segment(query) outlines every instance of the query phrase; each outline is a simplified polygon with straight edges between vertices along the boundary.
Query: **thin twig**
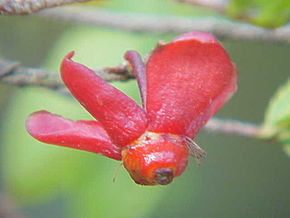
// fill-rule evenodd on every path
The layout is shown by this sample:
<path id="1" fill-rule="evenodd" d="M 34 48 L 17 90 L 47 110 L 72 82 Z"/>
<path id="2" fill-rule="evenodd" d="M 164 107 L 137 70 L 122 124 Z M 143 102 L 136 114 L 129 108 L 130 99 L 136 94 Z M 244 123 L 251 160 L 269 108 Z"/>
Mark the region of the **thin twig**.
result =
<path id="1" fill-rule="evenodd" d="M 2 59 L 0 59 L 0 81 L 7 84 L 17 86 L 39 86 L 54 90 L 58 92 L 68 94 L 68 91 L 67 91 L 57 75 L 40 68 L 34 68 L 22 66 L 18 63 Z M 258 138 L 259 126 L 253 124 L 235 120 L 224 120 L 216 118 L 212 118 L 205 127 L 205 129 L 215 132 L 218 132 L 235 135 L 254 138 Z M 100 69 L 95 71 L 98 74 L 102 76 L 105 80 L 110 81 L 114 80 L 123 81 L 131 79 L 133 77 L 129 70 L 127 65 L 123 64 L 116 67 Z"/>
<path id="2" fill-rule="evenodd" d="M 0 15 L 11 15 L 30 14 L 34 12 L 42 9 L 54 7 L 68 4 L 91 1 L 89 0 L 0 0 Z"/>
<path id="3" fill-rule="evenodd" d="M 257 125 L 252 123 L 242 121 L 227 119 L 223 119 L 213 118 L 206 124 L 205 129 L 206 129 L 213 132 L 217 132 L 234 135 L 237 135 L 245 137 L 254 138 L 258 138 L 259 136 L 260 126 Z"/>
<path id="4" fill-rule="evenodd" d="M 223 13 L 226 9 L 229 2 L 228 0 L 174 0 L 176 1 L 184 3 L 189 3 L 193 5 L 207 8 L 211 9 L 220 13 Z"/>
<path id="5" fill-rule="evenodd" d="M 210 32 L 220 37 L 237 40 L 245 40 L 260 41 L 277 42 L 290 43 L 290 24 L 274 29 L 267 29 L 246 23 L 236 22 L 225 19 L 212 17 L 199 17 L 195 18 L 176 16 L 147 15 L 143 15 L 132 13 L 120 13 L 84 7 L 67 7 L 65 8 L 56 8 L 38 13 L 38 16 L 46 17 L 50 19 L 59 19 L 71 22 L 118 29 L 127 31 L 144 32 L 167 33 L 182 33 L 190 31 L 203 31 Z"/>
<path id="6" fill-rule="evenodd" d="M 61 81 L 57 73 L 50 72 L 44 69 L 40 68 L 35 68 L 23 66 L 19 63 L 3 59 L 0 58 L 0 81 L 7 84 L 11 85 L 20 86 L 40 86 L 59 91 L 63 93 L 65 87 Z M 96 74 L 100 75 L 104 79 L 107 81 L 124 81 L 133 78 L 132 74 L 129 71 L 126 64 L 121 64 L 115 67 L 111 67 L 95 70 Z"/>

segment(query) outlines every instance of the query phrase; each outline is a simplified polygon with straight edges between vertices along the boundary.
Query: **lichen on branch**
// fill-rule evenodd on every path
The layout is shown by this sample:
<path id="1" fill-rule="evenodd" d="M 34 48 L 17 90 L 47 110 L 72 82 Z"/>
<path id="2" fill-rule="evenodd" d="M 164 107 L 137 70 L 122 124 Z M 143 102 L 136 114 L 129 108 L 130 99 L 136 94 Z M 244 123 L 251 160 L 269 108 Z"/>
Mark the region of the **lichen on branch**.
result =
<path id="1" fill-rule="evenodd" d="M 89 0 L 1 0 L 0 3 L 0 15 L 13 15 L 30 14 L 34 12 L 38 11 L 42 9 L 54 7 L 68 4 L 91 1 Z"/>

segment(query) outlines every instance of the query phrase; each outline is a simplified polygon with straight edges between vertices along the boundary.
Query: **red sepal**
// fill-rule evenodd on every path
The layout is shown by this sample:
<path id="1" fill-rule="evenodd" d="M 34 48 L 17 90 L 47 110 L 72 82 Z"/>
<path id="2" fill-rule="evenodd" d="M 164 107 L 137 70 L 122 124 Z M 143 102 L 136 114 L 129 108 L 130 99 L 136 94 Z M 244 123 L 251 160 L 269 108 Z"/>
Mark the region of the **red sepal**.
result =
<path id="1" fill-rule="evenodd" d="M 90 113 L 93 116 L 100 121 L 114 143 L 119 146 L 123 146 L 128 144 L 144 133 L 147 127 L 147 117 L 143 109 L 137 105 L 134 101 L 99 77 L 95 72 L 84 66 L 71 60 L 74 52 L 70 52 L 64 59 L 61 66 L 61 75 L 64 82 L 72 94 Z"/>
<path id="2" fill-rule="evenodd" d="M 217 40 L 211 34 L 199 32 L 191 32 L 178 37 L 170 43 L 165 45 L 159 45 L 153 52 L 150 57 L 146 66 L 147 86 L 147 93 L 146 108 L 150 122 L 149 131 L 171 133 L 179 135 L 185 135 L 192 138 L 199 130 L 222 105 L 229 99 L 236 89 L 236 76 L 235 68 L 226 52 Z"/>
<path id="3" fill-rule="evenodd" d="M 39 111 L 30 115 L 26 122 L 26 128 L 29 133 L 35 138 L 42 142 L 83 150 L 104 155 L 105 156 L 117 160 L 121 160 L 121 149 L 117 146 L 112 143 L 109 136 L 98 121 L 73 121 L 54 114 L 52 114 L 46 111 Z"/>

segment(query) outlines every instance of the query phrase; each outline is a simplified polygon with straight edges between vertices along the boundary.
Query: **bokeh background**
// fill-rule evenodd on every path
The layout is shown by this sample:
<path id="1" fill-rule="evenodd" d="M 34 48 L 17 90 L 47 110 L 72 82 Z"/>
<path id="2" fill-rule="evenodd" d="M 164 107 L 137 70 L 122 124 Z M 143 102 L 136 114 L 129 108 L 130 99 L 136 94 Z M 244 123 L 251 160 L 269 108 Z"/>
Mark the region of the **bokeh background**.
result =
<path id="1" fill-rule="evenodd" d="M 235 136 L 211 133 L 202 130 L 196 140 L 207 152 L 207 156 L 199 167 L 192 159 L 185 173 L 171 184 L 163 187 L 144 187 L 136 185 L 122 167 L 116 174 L 119 162 L 94 154 L 40 143 L 28 135 L 24 127 L 25 120 L 30 113 L 43 109 L 73 119 L 93 119 L 74 99 L 43 88 L 29 87 L 12 87 L 0 84 L 0 192 L 8 195 L 19 213 L 28 218 L 47 218 L 51 217 L 68 218 L 124 217 L 125 218 L 190 217 L 257 218 L 283 218 L 290 217 L 290 161 L 280 144 Z M 72 50 L 76 51 L 75 60 L 93 68 L 113 66 L 123 61 L 123 55 L 126 50 L 134 49 L 146 56 L 160 39 L 168 41 L 176 35 L 171 34 L 132 33 L 58 21 L 29 16 L 23 17 L 0 17 L 0 55 L 6 58 L 20 61 L 26 66 L 41 66 L 52 71 L 58 72 L 60 61 L 65 54 Z M 216 116 L 223 118 L 232 118 L 261 124 L 269 100 L 278 87 L 288 78 L 290 66 L 290 45 L 275 43 L 221 40 L 236 64 L 239 72 L 239 90 L 232 99 Z M 124 12 L 151 13 L 195 16 L 203 15 L 213 16 L 211 12 L 166 0 L 153 1 L 113 0 L 101 2 L 97 7 Z M 139 102 L 139 95 L 136 82 L 134 80 L 127 82 L 113 82 L 114 85 Z M 116 182 L 112 181 L 116 175 Z"/>

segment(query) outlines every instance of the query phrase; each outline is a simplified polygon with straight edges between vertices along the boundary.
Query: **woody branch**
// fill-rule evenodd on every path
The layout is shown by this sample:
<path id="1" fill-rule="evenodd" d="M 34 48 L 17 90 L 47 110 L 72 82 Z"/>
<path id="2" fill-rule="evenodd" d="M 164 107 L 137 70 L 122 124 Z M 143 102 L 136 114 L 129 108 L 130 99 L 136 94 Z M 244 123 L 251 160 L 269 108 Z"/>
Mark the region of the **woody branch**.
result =
<path id="1" fill-rule="evenodd" d="M 228 0 L 174 0 L 183 3 L 187 3 L 191 4 L 195 6 L 203 7 L 212 9 L 213 10 L 221 13 L 225 11 L 229 2 Z"/>
<path id="2" fill-rule="evenodd" d="M 64 86 L 57 74 L 41 68 L 35 68 L 31 67 L 23 66 L 18 62 L 16 62 L 0 58 L 0 81 L 3 83 L 16 86 L 40 86 L 51 89 L 63 92 L 64 90 Z M 95 70 L 96 74 L 100 75 L 104 79 L 107 81 L 115 81 L 113 80 L 121 81 L 128 80 L 134 77 L 130 73 L 126 64 L 121 64 L 115 67 L 109 67 Z"/>
<path id="3" fill-rule="evenodd" d="M 64 21 L 118 29 L 127 31 L 142 32 L 167 33 L 181 33 L 196 30 L 210 32 L 222 38 L 228 39 L 273 42 L 290 43 L 290 24 L 274 29 L 268 29 L 256 26 L 251 24 L 213 17 L 205 17 L 193 18 L 178 16 L 143 15 L 131 13 L 117 13 L 98 9 L 94 9 L 83 7 L 69 7 L 67 8 L 59 8 L 43 11 L 37 14 L 37 16 L 46 17 L 50 19 L 59 19 Z M 0 0 L 0 14 L 28 14 L 41 9 L 72 3 L 89 1 L 87 0 L 4 0 Z M 210 7 L 223 9 L 224 5 L 219 3 L 215 0 L 210 5 Z M 209 2 L 200 0 L 198 1 L 192 1 L 201 5 Z"/>
<path id="4" fill-rule="evenodd" d="M 126 31 L 140 32 L 169 33 L 182 33 L 192 31 L 201 31 L 210 32 L 219 37 L 227 39 L 240 40 L 260 41 L 271 42 L 290 43 L 290 24 L 274 29 L 267 29 L 250 24 L 241 22 L 237 22 L 225 19 L 213 17 L 204 17 L 194 18 L 178 16 L 143 15 L 132 13 L 115 13 L 115 12 L 89 8 L 85 7 L 67 7 L 65 8 L 58 8 L 41 12 L 37 14 L 37 16 L 44 17 L 51 19 L 58 19 L 63 21 L 104 27 L 118 29 Z"/>
<path id="5" fill-rule="evenodd" d="M 44 69 L 39 68 L 35 68 L 23 66 L 19 63 L 6 60 L 0 58 L 0 82 L 13 86 L 38 86 L 54 90 L 63 94 L 68 94 L 67 90 L 59 78 L 56 73 L 50 72 Z M 244 137 L 257 138 L 259 137 L 258 134 L 260 127 L 257 125 L 250 123 L 234 120 L 225 120 L 216 118 L 212 118 L 204 128 L 210 131 L 242 136 Z M 95 72 L 107 81 L 111 81 L 115 80 L 122 81 L 128 80 L 133 78 L 128 66 L 125 64 L 121 64 L 115 67 L 106 68 L 95 70 Z"/>
<path id="6" fill-rule="evenodd" d="M 8 15 L 25 14 L 29 14 L 36 11 L 43 9 L 48 8 L 74 3 L 90 1 L 88 0 L 0 0 L 0 15 Z"/>

